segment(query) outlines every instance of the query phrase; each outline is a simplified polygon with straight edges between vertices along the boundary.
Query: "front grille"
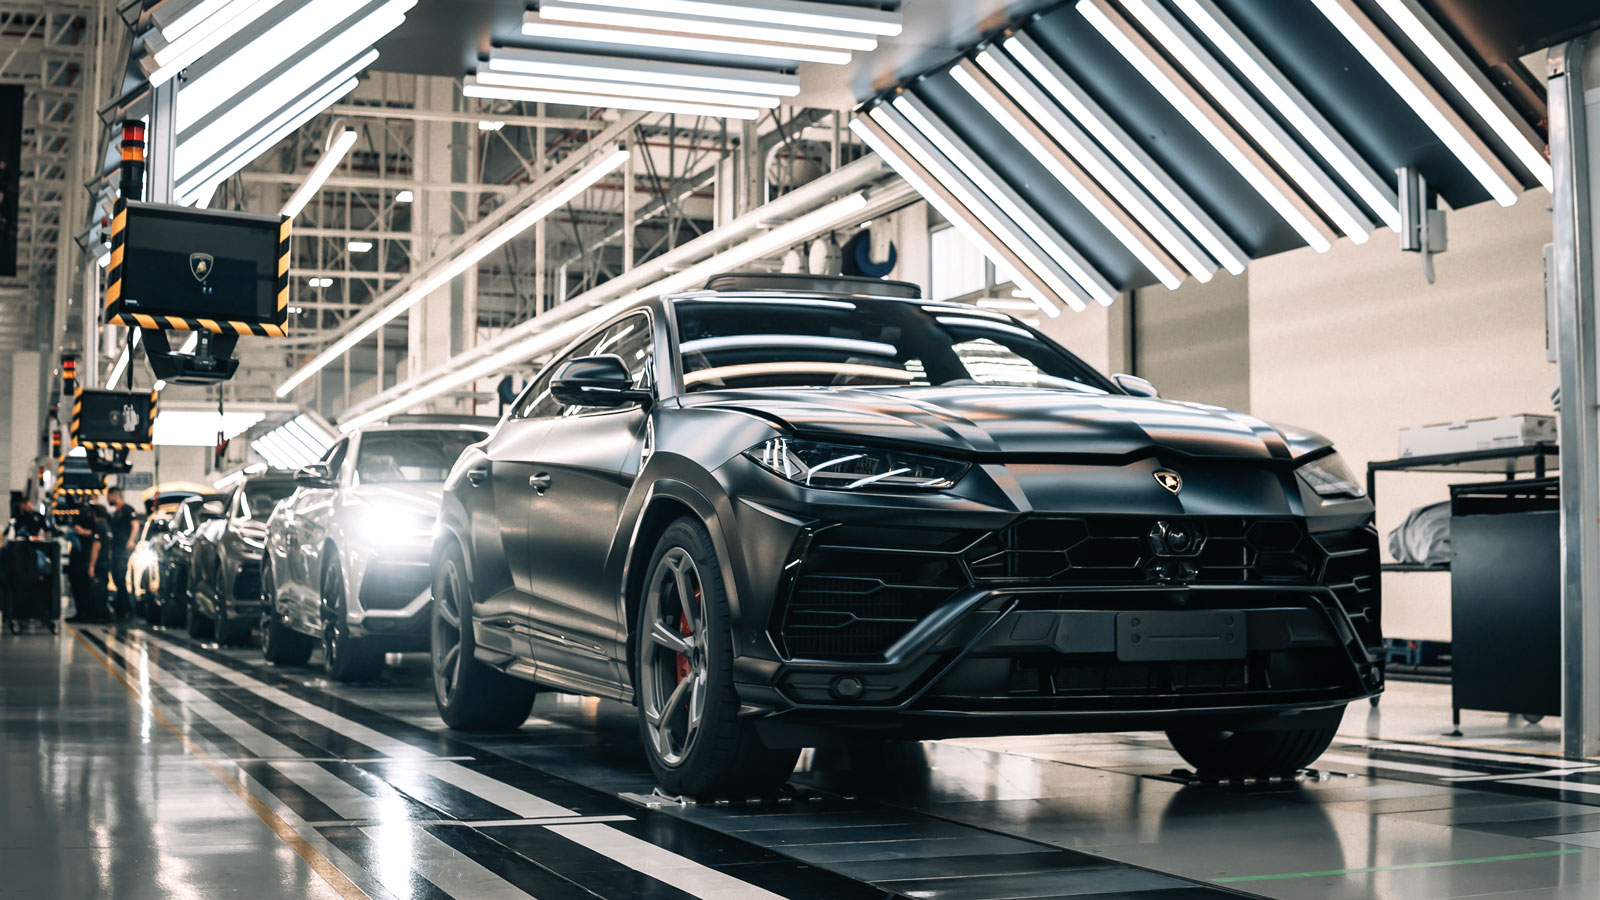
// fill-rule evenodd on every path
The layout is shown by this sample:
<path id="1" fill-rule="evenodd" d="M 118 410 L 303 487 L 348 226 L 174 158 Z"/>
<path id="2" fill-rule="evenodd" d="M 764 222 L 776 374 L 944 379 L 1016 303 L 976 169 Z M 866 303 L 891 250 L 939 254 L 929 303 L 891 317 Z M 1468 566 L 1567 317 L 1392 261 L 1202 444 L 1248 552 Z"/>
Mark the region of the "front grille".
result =
<path id="1" fill-rule="evenodd" d="M 248 562 L 242 564 L 234 579 L 232 589 L 234 598 L 243 601 L 259 601 L 261 597 L 261 573 L 259 563 Z"/>
<path id="2" fill-rule="evenodd" d="M 837 526 L 816 531 L 774 617 L 775 638 L 791 659 L 877 660 L 918 622 L 964 589 L 1127 587 L 1237 586 L 1331 587 L 1366 638 L 1378 630 L 1376 533 L 1370 528 L 1310 536 L 1301 521 L 1292 518 L 1084 516 L 1030 516 L 994 532 Z M 1090 601 L 1097 609 L 1117 606 L 1113 594 L 1091 598 L 1068 593 L 1048 595 L 1059 609 Z"/>
<path id="3" fill-rule="evenodd" d="M 362 581 L 359 598 L 363 608 L 371 610 L 387 610 L 402 609 L 432 584 L 432 570 L 427 564 L 412 564 L 375 562 L 370 564 Z"/>
<path id="4" fill-rule="evenodd" d="M 1321 552 L 1299 523 L 1291 519 L 1105 517 L 1068 517 L 1040 516 L 1026 518 L 981 540 L 964 555 L 975 580 L 981 584 L 1034 585 L 1137 584 L 1166 582 L 1208 584 L 1305 584 L 1314 582 L 1321 562 Z"/>

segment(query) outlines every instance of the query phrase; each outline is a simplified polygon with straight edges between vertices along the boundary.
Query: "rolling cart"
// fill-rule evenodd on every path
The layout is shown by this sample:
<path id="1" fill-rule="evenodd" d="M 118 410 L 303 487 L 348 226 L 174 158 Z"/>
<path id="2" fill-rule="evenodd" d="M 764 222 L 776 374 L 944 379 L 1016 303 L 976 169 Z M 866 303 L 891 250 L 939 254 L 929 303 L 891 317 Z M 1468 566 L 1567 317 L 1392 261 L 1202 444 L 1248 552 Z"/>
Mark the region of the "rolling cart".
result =
<path id="1" fill-rule="evenodd" d="M 32 622 L 41 625 L 53 634 L 59 628 L 61 583 L 60 548 L 55 540 L 13 540 L 0 547 L 0 566 L 4 566 L 4 618 L 7 628 L 14 634 L 21 634 Z"/>

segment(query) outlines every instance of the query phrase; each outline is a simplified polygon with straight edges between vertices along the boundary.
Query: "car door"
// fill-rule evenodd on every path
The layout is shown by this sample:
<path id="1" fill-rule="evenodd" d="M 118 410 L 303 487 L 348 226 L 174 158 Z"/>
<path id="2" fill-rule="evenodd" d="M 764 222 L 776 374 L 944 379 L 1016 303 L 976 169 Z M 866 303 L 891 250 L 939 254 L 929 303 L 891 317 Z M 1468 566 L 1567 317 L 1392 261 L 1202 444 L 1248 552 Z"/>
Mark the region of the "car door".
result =
<path id="1" fill-rule="evenodd" d="M 302 486 L 298 488 L 292 501 L 292 516 L 286 524 L 288 549 L 287 554 L 292 583 L 290 614 L 302 623 L 314 625 L 320 618 L 322 574 L 322 552 L 338 492 L 338 488 L 322 488 Z M 331 447 L 322 460 L 337 481 L 343 481 L 343 463 L 349 452 L 351 439 L 346 437 Z"/>
<path id="2" fill-rule="evenodd" d="M 605 582 L 606 562 L 633 477 L 624 471 L 644 439 L 649 415 L 640 404 L 617 408 L 565 407 L 538 449 L 530 474 L 536 485 L 529 500 L 529 579 L 534 599 L 536 660 L 542 672 L 564 671 L 581 678 L 613 683 L 618 679 L 615 587 Z M 649 315 L 640 311 L 605 328 L 595 346 L 582 355 L 615 354 L 623 359 L 638 386 L 648 387 L 655 348 Z"/>

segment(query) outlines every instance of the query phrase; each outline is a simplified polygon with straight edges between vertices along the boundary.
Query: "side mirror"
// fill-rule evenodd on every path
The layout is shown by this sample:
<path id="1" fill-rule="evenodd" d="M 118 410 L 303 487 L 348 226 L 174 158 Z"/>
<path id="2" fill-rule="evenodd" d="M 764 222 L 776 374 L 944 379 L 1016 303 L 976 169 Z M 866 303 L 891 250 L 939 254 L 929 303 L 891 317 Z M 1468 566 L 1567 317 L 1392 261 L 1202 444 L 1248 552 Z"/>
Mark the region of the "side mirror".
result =
<path id="1" fill-rule="evenodd" d="M 219 518 L 225 515 L 226 509 L 224 502 L 220 500 L 213 500 L 203 504 L 201 510 L 202 514 L 210 518 Z"/>
<path id="2" fill-rule="evenodd" d="M 1112 381 L 1126 393 L 1133 396 L 1147 398 L 1155 398 L 1160 397 L 1156 388 L 1149 380 L 1134 375 L 1124 374 L 1112 374 Z"/>
<path id="3" fill-rule="evenodd" d="M 556 373 L 551 383 L 551 393 L 562 404 L 568 406 L 617 407 L 633 403 L 648 404 L 654 399 L 650 391 L 636 388 L 623 360 L 613 354 L 578 358 L 565 363 Z"/>
<path id="4" fill-rule="evenodd" d="M 329 489 L 337 487 L 337 481 L 325 463 L 318 462 L 304 466 L 296 472 L 295 481 L 298 486 L 314 489 Z"/>

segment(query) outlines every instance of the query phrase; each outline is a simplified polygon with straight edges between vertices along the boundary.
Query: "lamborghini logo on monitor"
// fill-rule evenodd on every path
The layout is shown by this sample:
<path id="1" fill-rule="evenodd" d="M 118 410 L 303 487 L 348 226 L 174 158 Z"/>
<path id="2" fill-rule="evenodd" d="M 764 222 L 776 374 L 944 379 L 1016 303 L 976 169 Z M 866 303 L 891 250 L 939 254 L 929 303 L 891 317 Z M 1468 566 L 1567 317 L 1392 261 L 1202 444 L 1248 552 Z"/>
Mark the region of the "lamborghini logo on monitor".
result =
<path id="1" fill-rule="evenodd" d="M 1153 473 L 1155 480 L 1165 489 L 1176 496 L 1182 488 L 1182 480 L 1179 474 L 1170 470 L 1158 470 Z"/>
<path id="2" fill-rule="evenodd" d="M 189 262 L 191 273 L 198 282 L 204 283 L 211 273 L 215 261 L 211 254 L 197 252 L 189 254 Z"/>

